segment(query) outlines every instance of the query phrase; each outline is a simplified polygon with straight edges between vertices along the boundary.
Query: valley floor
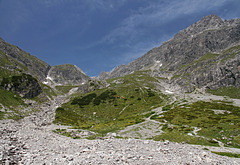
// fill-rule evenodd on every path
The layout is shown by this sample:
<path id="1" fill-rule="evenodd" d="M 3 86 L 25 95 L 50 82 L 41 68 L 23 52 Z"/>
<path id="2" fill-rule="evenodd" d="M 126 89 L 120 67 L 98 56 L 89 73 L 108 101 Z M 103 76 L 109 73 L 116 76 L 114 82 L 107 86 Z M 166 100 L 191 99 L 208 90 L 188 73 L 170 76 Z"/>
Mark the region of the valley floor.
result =
<path id="1" fill-rule="evenodd" d="M 0 121 L 0 164 L 81 164 L 159 164 L 175 164 L 218 164 L 235 165 L 240 164 L 240 159 L 226 157 L 217 155 L 212 153 L 211 150 L 226 152 L 224 151 L 240 153 L 240 149 L 216 147 L 209 147 L 170 142 L 162 142 L 150 140 L 142 140 L 130 138 L 126 139 L 118 139 L 111 136 L 106 138 L 93 140 L 81 139 L 74 139 L 56 134 L 52 131 L 58 128 L 62 129 L 66 127 L 50 124 L 54 118 L 54 110 L 65 98 L 57 98 L 54 102 L 47 106 L 39 113 L 37 113 L 18 121 L 8 120 L 4 120 Z"/>

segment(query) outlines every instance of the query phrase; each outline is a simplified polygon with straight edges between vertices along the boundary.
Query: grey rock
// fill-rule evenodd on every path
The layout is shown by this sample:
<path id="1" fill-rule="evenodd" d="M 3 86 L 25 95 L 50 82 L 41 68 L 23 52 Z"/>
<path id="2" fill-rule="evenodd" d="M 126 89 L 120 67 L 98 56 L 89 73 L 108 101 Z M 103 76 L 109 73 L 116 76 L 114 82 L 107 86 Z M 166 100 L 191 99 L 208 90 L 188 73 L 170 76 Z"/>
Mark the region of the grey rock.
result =
<path id="1" fill-rule="evenodd" d="M 47 78 L 52 80 L 55 84 L 60 85 L 78 85 L 86 83 L 90 78 L 78 67 L 76 65 L 68 64 L 64 64 L 62 65 L 52 66 L 48 73 L 48 77 Z"/>
<path id="2" fill-rule="evenodd" d="M 10 44 L 6 42 L 1 38 L 0 39 L 0 57 L 6 59 L 7 59 L 8 63 L 7 62 L 4 66 L 0 66 L 0 67 L 7 68 L 13 71 L 15 71 L 18 69 L 26 73 L 38 78 L 40 81 L 44 80 L 47 75 L 49 68 L 50 70 L 50 65 L 34 56 L 33 56 L 26 52 L 16 46 Z"/>
<path id="3" fill-rule="evenodd" d="M 23 74 L 19 76 L 14 76 L 7 78 L 3 78 L 2 83 L 1 81 L 0 87 L 1 87 L 6 90 L 12 91 L 18 94 L 24 98 L 33 98 L 37 96 L 41 93 L 42 93 L 42 89 L 40 85 L 37 80 L 30 75 L 24 74 Z"/>
<path id="4" fill-rule="evenodd" d="M 232 54 L 225 55 L 223 51 L 240 44 L 240 19 L 236 19 L 223 21 L 221 18 L 213 14 L 202 18 L 201 20 L 176 34 L 173 38 L 168 41 L 163 43 L 160 47 L 154 48 L 141 57 L 126 65 L 119 66 L 111 72 L 107 73 L 102 73 L 99 77 L 99 79 L 105 79 L 119 77 L 130 74 L 135 71 L 142 70 L 150 70 L 149 75 L 160 77 L 164 77 L 168 79 L 167 83 L 171 86 L 180 86 L 181 90 L 187 92 L 192 91 L 196 88 L 218 88 L 224 86 L 239 86 L 239 77 L 238 79 L 239 71 L 239 57 L 237 54 L 234 59 L 230 58 L 223 62 L 221 60 Z M 204 65 L 212 62 L 209 60 L 203 60 L 200 64 L 195 62 L 203 57 L 208 53 L 219 53 L 223 56 L 213 60 L 218 61 L 209 65 Z M 204 67 L 206 67 L 206 71 L 203 70 L 195 71 L 196 67 L 193 64 Z M 183 79 L 187 76 L 190 78 Z"/>

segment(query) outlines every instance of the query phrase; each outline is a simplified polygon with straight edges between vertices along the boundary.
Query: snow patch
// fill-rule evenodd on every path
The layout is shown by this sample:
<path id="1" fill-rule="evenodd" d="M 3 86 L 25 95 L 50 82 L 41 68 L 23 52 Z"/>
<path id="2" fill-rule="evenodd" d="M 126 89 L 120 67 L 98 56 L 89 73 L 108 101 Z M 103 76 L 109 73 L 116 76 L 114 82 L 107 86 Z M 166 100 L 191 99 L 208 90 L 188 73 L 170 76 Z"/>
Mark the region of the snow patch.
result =
<path id="1" fill-rule="evenodd" d="M 69 92 L 70 95 L 74 93 L 78 90 L 78 87 L 74 88 L 72 88 Z"/>
<path id="2" fill-rule="evenodd" d="M 162 65 L 161 61 L 156 61 L 156 64 L 159 64 L 159 67 L 163 66 Z"/>
<path id="3" fill-rule="evenodd" d="M 167 90 L 165 90 L 166 93 L 173 94 L 174 92 Z"/>
<path id="4" fill-rule="evenodd" d="M 48 84 L 50 82 L 43 81 L 45 82 L 41 82 L 44 84 Z"/>
<path id="5" fill-rule="evenodd" d="M 46 79 L 48 79 L 52 81 L 54 80 L 50 77 L 48 75 Z"/>

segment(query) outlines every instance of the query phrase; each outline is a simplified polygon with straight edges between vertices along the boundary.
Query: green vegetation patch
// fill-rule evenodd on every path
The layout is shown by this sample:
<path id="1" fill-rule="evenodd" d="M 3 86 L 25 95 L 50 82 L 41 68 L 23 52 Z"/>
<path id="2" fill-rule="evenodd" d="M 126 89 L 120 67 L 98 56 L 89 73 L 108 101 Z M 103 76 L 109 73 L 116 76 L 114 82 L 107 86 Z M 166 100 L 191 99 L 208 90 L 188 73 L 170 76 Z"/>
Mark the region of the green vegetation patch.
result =
<path id="1" fill-rule="evenodd" d="M 19 68 L 18 69 L 22 68 L 20 69 L 26 71 L 29 69 L 25 66 L 25 65 L 15 59 L 10 56 L 8 56 L 0 50 L 0 66 L 8 66 L 21 67 Z"/>
<path id="2" fill-rule="evenodd" d="M 0 65 L 3 66 L 8 65 L 12 65 L 11 61 L 9 61 L 9 60 L 5 54 L 6 53 L 3 53 L 0 49 Z"/>
<path id="3" fill-rule="evenodd" d="M 65 94 L 66 93 L 67 93 L 72 89 L 76 87 L 79 87 L 77 86 L 67 85 L 69 86 L 56 86 L 55 88 L 59 91 Z"/>
<path id="4" fill-rule="evenodd" d="M 220 61 L 223 62 L 224 62 L 229 59 L 233 58 L 238 54 L 240 53 L 240 45 L 232 47 L 231 48 L 226 50 L 221 53 L 224 55 L 229 55 L 227 56 Z"/>
<path id="5" fill-rule="evenodd" d="M 240 154 L 227 152 L 221 152 L 211 151 L 212 153 L 217 154 L 223 156 L 231 157 L 236 158 L 240 158 Z"/>
<path id="6" fill-rule="evenodd" d="M 57 109 L 56 113 L 56 117 L 54 122 L 66 125 L 70 125 L 78 129 L 87 129 L 95 132 L 99 134 L 105 134 L 109 132 L 114 132 L 127 126 L 143 122 L 146 118 L 153 114 L 151 110 L 162 105 L 168 98 L 160 92 L 155 90 L 152 82 L 156 81 L 156 80 L 143 72 L 136 72 L 136 73 L 121 78 L 123 83 L 118 84 L 114 83 L 117 79 L 107 80 L 110 84 L 109 88 L 95 90 L 95 91 L 85 94 L 77 94 L 67 103 L 62 105 L 62 107 Z"/>
<path id="7" fill-rule="evenodd" d="M 214 59 L 215 59 L 221 55 L 219 54 L 217 54 L 211 53 L 210 52 L 202 56 L 197 60 L 194 62 L 197 63 L 203 61 Z"/>
<path id="8" fill-rule="evenodd" d="M 0 112 L 0 120 L 4 119 L 4 114 L 5 116 L 4 112 Z"/>
<path id="9" fill-rule="evenodd" d="M 201 137 L 191 136 L 188 135 L 177 130 L 171 130 L 173 131 L 162 133 L 164 134 L 159 135 L 154 137 L 153 140 L 159 141 L 163 141 L 168 140 L 174 142 L 179 142 L 177 143 L 184 142 L 185 142 L 189 144 L 203 145 L 214 146 L 218 146 L 218 143 L 210 139 L 206 139 Z"/>
<path id="10" fill-rule="evenodd" d="M 7 118 L 15 119 L 19 119 L 29 114 L 29 112 L 22 112 L 21 110 L 25 107 L 27 106 L 22 99 L 18 94 L 15 94 L 10 91 L 4 90 L 0 87 L 0 103 L 4 106 L 3 108 L 0 104 L 0 109 L 2 109 L 2 111 L 0 113 L 0 120 Z M 5 109 L 6 108 L 8 109 Z"/>
<path id="11" fill-rule="evenodd" d="M 209 145 L 209 141 L 212 144 L 216 143 L 216 141 L 220 141 L 226 146 L 230 146 L 240 148 L 240 135 L 239 137 L 240 131 L 240 108 L 232 105 L 228 103 L 220 102 L 214 101 L 216 102 L 209 102 L 199 101 L 191 104 L 180 105 L 162 113 L 162 116 L 158 117 L 156 116 L 152 118 L 160 122 L 167 122 L 166 124 L 167 130 L 164 126 L 162 129 L 165 133 L 157 138 L 161 138 L 165 137 L 166 139 L 176 141 L 173 139 L 182 139 L 181 141 L 189 141 L 183 140 L 189 138 L 187 132 L 182 131 L 181 127 L 192 128 L 198 128 L 199 130 L 196 134 L 208 141 L 205 145 Z M 177 137 L 171 137 L 173 133 L 179 136 Z M 189 143 L 198 144 L 190 140 Z M 192 138 L 198 138 L 194 134 Z"/>
<path id="12" fill-rule="evenodd" d="M 10 91 L 4 90 L 0 87 L 0 103 L 7 107 L 11 107 L 15 108 L 21 105 L 25 105 L 21 97 L 17 94 L 15 94 Z"/>
<path id="13" fill-rule="evenodd" d="M 31 75 L 23 73 L 23 74 L 16 76 L 9 77 L 5 77 L 3 78 L 1 83 L 0 86 L 1 87 L 4 89 L 12 91 L 19 94 L 23 94 L 23 98 L 31 98 L 35 97 L 41 93 L 42 91 L 42 89 L 39 83 L 38 84 L 38 80 L 31 76 Z M 34 89 L 33 87 L 34 85 Z"/>
<path id="14" fill-rule="evenodd" d="M 171 77 L 171 81 L 172 80 L 176 79 L 182 76 L 181 74 L 176 74 L 178 75 L 174 75 Z"/>
<path id="15" fill-rule="evenodd" d="M 52 99 L 56 96 L 57 96 L 57 93 L 50 87 L 49 86 L 42 83 L 40 83 L 42 89 L 44 94 L 42 95 L 36 96 L 38 97 L 33 98 L 33 100 L 38 101 L 36 102 L 41 103 L 47 101 L 49 98 Z"/>
<path id="16" fill-rule="evenodd" d="M 235 87 L 231 86 L 229 87 L 225 87 L 219 88 L 215 90 L 207 90 L 207 92 L 212 94 L 214 95 L 223 96 L 227 96 L 231 98 L 240 99 L 240 88 Z"/>
<path id="17" fill-rule="evenodd" d="M 185 64 L 179 67 L 178 69 L 179 71 L 185 68 L 192 66 L 196 64 L 204 61 L 213 60 L 220 56 L 220 54 L 216 54 L 209 52 L 210 53 L 206 53 L 206 54 L 202 56 L 198 59 L 189 64 Z"/>

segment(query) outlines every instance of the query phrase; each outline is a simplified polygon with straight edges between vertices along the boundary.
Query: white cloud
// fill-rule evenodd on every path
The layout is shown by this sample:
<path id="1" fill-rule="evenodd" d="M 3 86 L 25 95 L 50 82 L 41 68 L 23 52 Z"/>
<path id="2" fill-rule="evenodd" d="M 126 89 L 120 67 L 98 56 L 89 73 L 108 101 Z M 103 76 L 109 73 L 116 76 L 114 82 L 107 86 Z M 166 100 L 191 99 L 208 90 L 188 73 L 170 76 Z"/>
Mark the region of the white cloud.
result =
<path id="1" fill-rule="evenodd" d="M 120 40 L 126 40 L 119 45 L 120 48 L 121 44 L 126 47 L 131 47 L 131 51 L 127 53 L 121 54 L 121 59 L 117 59 L 118 66 L 123 63 L 125 64 L 141 56 L 149 50 L 154 47 L 160 46 L 161 43 L 170 39 L 172 34 L 164 34 L 160 37 L 158 41 L 152 42 L 149 40 L 142 41 L 138 41 L 138 37 L 142 34 L 149 30 L 149 27 L 157 27 L 161 28 L 162 25 L 175 20 L 184 16 L 199 13 L 210 11 L 216 8 L 222 7 L 228 0 L 217 0 L 219 1 L 211 0 L 184 0 L 182 1 L 174 0 L 172 1 L 168 1 L 164 3 L 160 1 L 151 3 L 150 2 L 148 6 L 141 8 L 137 11 L 135 11 L 120 23 L 118 28 L 113 29 L 112 31 L 101 40 L 96 42 L 91 46 L 103 43 L 115 44 Z"/>
<path id="2" fill-rule="evenodd" d="M 139 8 L 138 10 L 134 10 L 130 15 L 123 20 L 120 20 L 119 24 L 117 28 L 113 29 L 106 35 L 100 39 L 87 45 L 78 47 L 80 50 L 87 49 L 91 48 L 100 44 L 115 44 L 121 42 L 118 46 L 132 47 L 139 40 L 140 36 L 144 35 L 148 32 L 151 27 L 155 27 L 160 28 L 165 24 L 174 20 L 182 17 L 186 15 L 194 15 L 203 11 L 211 10 L 219 7 L 223 6 L 227 0 L 217 0 L 219 1 L 211 0 L 181 0 L 183 1 L 175 0 L 170 1 L 148 1 L 148 6 Z M 127 1 L 125 0 L 120 0 L 116 1 L 112 0 L 91 0 L 87 1 L 84 1 L 88 8 L 92 10 L 101 10 L 108 11 L 121 6 Z"/>
<path id="3" fill-rule="evenodd" d="M 144 32 L 145 28 L 153 26 L 159 27 L 163 24 L 169 22 L 170 22 L 175 19 L 184 15 L 189 15 L 200 12 L 204 10 L 210 10 L 214 8 L 222 6 L 227 0 L 217 0 L 219 1 L 211 0 L 201 0 L 203 1 L 195 0 L 186 0 L 180 1 L 176 0 L 174 1 L 170 1 L 170 2 L 166 4 L 158 1 L 159 2 L 152 3 L 148 6 L 144 8 L 141 8 L 140 10 L 135 13 L 131 15 L 120 23 L 119 27 L 113 30 L 106 36 L 105 37 L 103 41 L 111 43 L 115 42 L 117 40 L 122 37 L 127 37 L 129 41 L 130 40 L 133 39 L 141 34 L 141 32 Z"/>

